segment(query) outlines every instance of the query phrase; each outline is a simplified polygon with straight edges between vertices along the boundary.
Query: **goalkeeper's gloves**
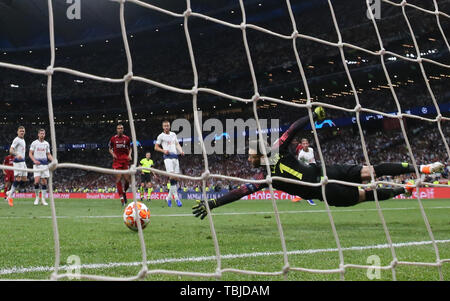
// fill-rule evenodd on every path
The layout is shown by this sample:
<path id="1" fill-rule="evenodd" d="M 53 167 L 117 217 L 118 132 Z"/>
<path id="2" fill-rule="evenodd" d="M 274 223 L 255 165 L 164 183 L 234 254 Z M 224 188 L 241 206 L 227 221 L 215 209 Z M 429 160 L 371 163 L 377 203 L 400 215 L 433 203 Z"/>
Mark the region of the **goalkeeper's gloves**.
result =
<path id="1" fill-rule="evenodd" d="M 203 200 L 196 200 L 197 204 L 196 205 L 192 207 L 192 213 L 196 216 L 194 217 L 199 217 L 203 220 L 207 215 L 208 214 L 206 204 L 207 203 Z M 212 199 L 208 200 L 208 205 L 210 209 L 211 210 L 216 207 L 216 201 L 215 199 Z"/>
<path id="2" fill-rule="evenodd" d="M 315 116 L 316 114 L 317 121 L 321 121 L 325 119 L 326 118 L 326 114 L 324 108 L 320 106 L 318 108 L 317 106 L 314 110 Z"/>

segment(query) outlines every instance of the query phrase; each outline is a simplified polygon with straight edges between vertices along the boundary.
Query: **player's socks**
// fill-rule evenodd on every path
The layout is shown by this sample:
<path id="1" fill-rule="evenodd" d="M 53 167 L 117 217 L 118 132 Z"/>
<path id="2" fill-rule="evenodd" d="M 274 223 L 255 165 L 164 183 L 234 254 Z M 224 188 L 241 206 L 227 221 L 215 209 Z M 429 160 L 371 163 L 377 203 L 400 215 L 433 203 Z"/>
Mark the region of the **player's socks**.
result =
<path id="1" fill-rule="evenodd" d="M 407 197 L 413 196 L 412 195 L 414 190 L 414 186 L 415 182 L 414 180 L 411 180 L 407 182 L 405 186 L 405 191 L 404 195 Z"/>
<path id="2" fill-rule="evenodd" d="M 420 165 L 420 172 L 426 174 L 430 174 L 442 172 L 444 171 L 444 164 L 443 164 L 439 162 L 435 162 L 430 164 L 424 165 Z"/>
<path id="3" fill-rule="evenodd" d="M 34 205 L 38 205 L 39 204 L 39 200 L 40 186 L 39 184 L 35 184 L 34 187 L 35 194 L 35 198 Z"/>
<path id="4" fill-rule="evenodd" d="M 42 195 L 41 197 L 41 201 L 44 206 L 47 206 L 48 204 L 45 199 L 47 191 L 47 187 L 46 185 L 42 185 L 41 190 Z"/>
<path id="5" fill-rule="evenodd" d="M 144 199 L 144 194 L 145 192 L 143 187 L 141 186 L 140 185 L 138 192 L 139 192 L 141 201 L 145 200 Z"/>
<path id="6" fill-rule="evenodd" d="M 16 187 L 19 187 L 21 183 L 21 181 L 14 181 L 10 189 L 7 193 L 7 197 L 8 205 L 11 207 L 13 207 L 14 204 L 13 199 L 12 197 L 16 189 Z"/>
<path id="7" fill-rule="evenodd" d="M 119 182 L 116 182 L 117 191 L 119 196 L 121 200 L 122 205 L 125 205 L 124 199 L 123 194 L 124 196 L 122 184 L 119 180 Z"/>
<path id="8" fill-rule="evenodd" d="M 117 191 L 119 195 L 119 196 L 123 196 L 123 187 L 121 182 L 119 181 L 120 182 L 116 182 Z"/>
<path id="9" fill-rule="evenodd" d="M 129 183 L 126 181 L 125 180 L 124 187 L 124 193 L 126 193 L 129 187 Z"/>
<path id="10" fill-rule="evenodd" d="M 398 195 L 405 193 L 405 189 L 402 187 L 398 187 L 396 188 L 377 188 L 376 190 L 379 202 L 380 201 L 387 200 L 392 198 Z M 366 201 L 375 201 L 374 190 L 369 190 L 371 191 L 366 191 Z"/>
<path id="11" fill-rule="evenodd" d="M 149 202 L 151 200 L 151 196 L 153 189 L 154 188 L 148 188 L 148 193 L 147 198 Z"/>
<path id="12" fill-rule="evenodd" d="M 20 182 L 18 181 L 14 181 L 12 185 L 11 186 L 10 190 L 8 192 L 8 197 L 12 197 L 13 194 L 18 186 L 20 185 L 21 181 Z"/>
<path id="13" fill-rule="evenodd" d="M 411 173 L 415 172 L 414 167 L 408 163 L 404 162 L 402 163 L 382 163 L 374 166 L 376 177 L 380 177 L 385 175 L 389 175 L 394 176 L 409 173 Z"/>

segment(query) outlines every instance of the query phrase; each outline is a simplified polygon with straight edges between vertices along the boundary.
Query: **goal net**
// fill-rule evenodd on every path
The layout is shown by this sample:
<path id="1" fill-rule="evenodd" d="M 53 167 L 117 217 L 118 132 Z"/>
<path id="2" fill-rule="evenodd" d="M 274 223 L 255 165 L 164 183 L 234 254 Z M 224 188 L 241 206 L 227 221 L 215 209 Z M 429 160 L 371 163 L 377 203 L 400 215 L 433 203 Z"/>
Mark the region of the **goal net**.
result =
<path id="1" fill-rule="evenodd" d="M 54 268 L 50 278 L 56 280 L 73 277 L 96 280 L 138 280 L 154 274 L 165 274 L 183 276 L 220 278 L 227 273 L 267 276 L 278 276 L 285 279 L 293 273 L 338 274 L 342 281 L 351 269 L 373 269 L 372 265 L 350 263 L 346 258 L 333 213 L 328 204 L 325 194 L 325 185 L 334 183 L 365 188 L 375 188 L 379 185 L 405 186 L 404 184 L 377 179 L 372 173 L 370 183 L 351 183 L 327 178 L 325 165 L 328 159 L 325 155 L 313 117 L 314 108 L 321 106 L 331 111 L 354 116 L 354 128 L 359 135 L 353 139 L 358 142 L 363 157 L 362 164 L 372 165 L 362 123 L 363 117 L 370 115 L 398 122 L 407 151 L 409 161 L 413 164 L 416 176 L 415 186 L 418 192 L 424 187 L 448 187 L 447 185 L 428 182 L 421 178 L 411 142 L 412 137 L 407 133 L 406 120 L 411 119 L 423 121 L 432 124 L 437 129 L 439 142 L 445 150 L 445 158 L 450 157 L 446 127 L 450 118 L 441 113 L 441 108 L 431 84 L 426 67 L 432 66 L 448 70 L 450 65 L 428 57 L 418 42 L 422 29 L 411 26 L 409 14 L 413 12 L 435 17 L 435 24 L 448 51 L 450 47 L 442 24 L 450 21 L 450 15 L 440 10 L 437 0 L 432 1 L 433 9 L 425 8 L 411 1 L 365 0 L 364 18 L 371 23 L 378 45 L 377 49 L 369 49 L 346 41 L 342 34 L 336 15 L 344 11 L 336 11 L 332 0 L 327 1 L 328 10 L 324 16 L 331 17 L 332 30 L 336 35 L 336 39 L 330 40 L 303 33 L 294 12 L 294 1 L 287 0 L 279 5 L 288 11 L 290 27 L 282 33 L 256 25 L 246 15 L 246 1 L 238 0 L 241 18 L 240 22 L 232 23 L 192 9 L 190 0 L 185 1 L 181 12 L 172 11 L 144 1 L 134 0 L 112 0 L 118 3 L 121 33 L 127 62 L 127 72 L 120 78 L 108 78 L 74 69 L 57 66 L 55 62 L 56 50 L 55 43 L 54 6 L 56 1 L 48 0 L 48 8 L 50 43 L 50 61 L 47 68 L 42 69 L 0 61 L 0 67 L 47 77 L 46 87 L 52 152 L 54 160 L 50 165 L 49 192 L 55 250 Z M 207 214 L 215 255 L 216 269 L 209 272 L 195 272 L 164 269 L 153 269 L 149 267 L 145 240 L 142 228 L 138 222 L 138 237 L 142 254 L 141 269 L 135 276 L 119 278 L 99 275 L 67 273 L 61 263 L 61 250 L 55 199 L 53 194 L 54 172 L 60 169 L 78 169 L 113 175 L 119 173 L 132 175 L 131 187 L 135 203 L 139 200 L 136 189 L 136 176 L 144 169 L 138 165 L 137 156 L 133 156 L 131 168 L 126 172 L 88 165 L 58 162 L 58 138 L 55 129 L 52 82 L 56 73 L 68 74 L 81 78 L 122 86 L 133 146 L 133 153 L 138 154 L 138 142 L 134 120 L 135 116 L 129 94 L 131 82 L 137 82 L 191 97 L 194 126 L 200 140 L 204 165 L 201 176 L 177 175 L 181 179 L 201 182 L 203 199 L 207 200 L 206 187 L 208 182 L 222 180 L 258 184 L 267 182 L 280 241 L 283 261 L 282 269 L 275 271 L 266 271 L 262 268 L 254 270 L 223 267 L 220 238 L 215 229 L 214 214 Z M 256 121 L 260 140 L 264 140 L 263 129 L 259 123 L 260 105 L 276 104 L 288 110 L 292 108 L 307 109 L 312 135 L 324 174 L 321 182 L 316 184 L 271 177 L 269 166 L 267 179 L 254 180 L 211 173 L 199 118 L 198 95 L 201 93 L 252 105 L 253 117 Z M 321 187 L 326 211 L 339 258 L 339 265 L 328 269 L 310 268 L 291 265 L 283 225 L 272 185 L 273 179 L 303 185 Z M 130 7 L 154 11 L 181 22 L 184 30 L 194 83 L 191 88 L 179 87 L 150 78 L 142 77 L 133 71 L 140 62 L 133 59 L 125 19 L 125 11 Z M 234 42 L 243 44 L 251 80 L 252 96 L 245 98 L 226 92 L 204 87 L 199 84 L 196 50 L 191 40 L 190 24 L 194 20 L 205 20 L 213 26 L 219 25 L 242 32 L 242 40 Z M 296 63 L 290 67 L 299 71 L 302 95 L 299 102 L 268 96 L 263 92 L 255 71 L 254 62 L 258 58 L 253 56 L 248 37 L 249 30 L 263 36 L 286 41 L 292 44 L 292 52 Z M 338 52 L 348 84 L 346 93 L 354 102 L 343 106 L 335 102 L 315 98 L 305 69 L 311 67 L 302 57 L 299 44 L 308 42 L 318 44 Z M 393 100 L 396 108 L 394 113 L 362 105 L 352 69 L 351 51 L 365 55 L 379 61 L 378 66 L 382 70 L 386 84 L 384 88 Z M 398 83 L 387 65 L 394 60 L 413 64 L 420 72 L 426 92 L 436 113 L 433 118 L 405 111 L 397 92 Z M 446 280 L 442 269 L 450 258 L 441 258 L 439 244 L 433 233 L 420 193 L 417 193 L 417 201 L 436 259 L 430 262 L 400 261 L 381 205 L 375 192 L 375 206 L 392 259 L 389 264 L 376 267 L 380 270 L 389 270 L 392 274 L 392 279 L 396 280 L 396 271 L 401 266 L 431 267 L 436 269 L 440 280 Z M 412 42 L 408 56 L 389 50 L 379 29 L 378 8 L 397 9 L 406 26 L 404 30 L 410 35 Z M 164 176 L 174 175 L 155 168 L 149 168 L 153 173 Z M 262 153 L 267 153 L 266 147 L 261 143 Z M 14 168 L 2 165 L 2 169 L 9 170 Z M 389 20 L 395 27 L 398 20 Z M 331 100 L 337 96 L 330 95 Z"/>

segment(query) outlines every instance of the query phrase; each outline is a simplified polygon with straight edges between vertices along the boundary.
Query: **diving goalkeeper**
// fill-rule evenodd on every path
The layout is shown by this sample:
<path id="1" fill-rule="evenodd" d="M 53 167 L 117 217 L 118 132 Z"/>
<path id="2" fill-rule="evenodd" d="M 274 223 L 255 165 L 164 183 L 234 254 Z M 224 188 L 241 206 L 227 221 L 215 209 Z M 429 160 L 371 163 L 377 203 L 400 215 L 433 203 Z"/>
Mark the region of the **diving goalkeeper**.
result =
<path id="1" fill-rule="evenodd" d="M 309 117 L 305 116 L 294 122 L 289 128 L 274 144 L 271 148 L 266 147 L 267 157 L 262 154 L 259 143 L 255 142 L 249 144 L 248 160 L 254 168 L 269 164 L 271 168 L 271 176 L 302 181 L 310 183 L 320 183 L 323 173 L 320 165 L 313 164 L 307 165 L 297 160 L 295 154 L 295 150 L 290 147 L 291 141 L 299 131 L 303 129 L 309 121 Z M 371 170 L 377 178 L 388 174 L 392 176 L 415 172 L 414 167 L 407 163 L 383 163 L 372 166 L 335 164 L 326 166 L 327 179 L 331 179 L 355 183 L 360 183 L 371 179 Z M 339 207 L 353 206 L 366 201 L 375 201 L 374 190 L 368 188 L 362 189 L 354 186 L 332 183 L 327 183 L 325 187 L 326 199 L 329 205 Z M 281 190 L 292 195 L 297 195 L 305 199 L 318 199 L 323 201 L 322 186 L 309 186 L 285 182 L 273 179 L 272 184 L 275 189 Z M 208 200 L 209 209 L 213 209 L 238 200 L 247 195 L 268 187 L 267 183 L 257 184 L 248 183 L 236 189 L 217 199 Z M 387 200 L 401 194 L 411 195 L 413 188 L 407 185 L 406 189 L 402 187 L 376 189 L 378 200 Z M 442 171 L 444 167 L 443 163 L 437 162 L 420 166 L 420 172 L 426 174 L 436 173 Z M 197 205 L 193 207 L 193 215 L 202 219 L 207 215 L 207 211 L 205 201 L 197 201 Z M 321 107 L 317 107 L 313 113 L 314 120 L 319 121 L 325 119 L 325 110 Z M 254 180 L 262 180 L 266 178 L 266 167 L 263 171 L 255 175 Z M 278 153 L 269 158 L 270 153 Z"/>

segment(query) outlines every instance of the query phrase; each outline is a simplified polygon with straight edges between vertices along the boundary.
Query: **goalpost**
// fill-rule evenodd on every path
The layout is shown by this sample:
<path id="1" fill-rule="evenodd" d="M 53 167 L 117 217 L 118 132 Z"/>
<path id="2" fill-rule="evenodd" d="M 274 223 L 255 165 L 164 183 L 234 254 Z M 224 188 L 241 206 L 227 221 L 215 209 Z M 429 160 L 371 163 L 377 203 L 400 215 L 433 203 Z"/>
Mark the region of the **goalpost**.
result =
<path id="1" fill-rule="evenodd" d="M 440 18 L 446 18 L 450 20 L 450 16 L 440 11 L 436 0 L 433 0 L 435 10 L 431 11 L 409 3 L 405 0 L 400 3 L 382 0 L 385 4 L 400 7 L 414 43 L 416 58 L 406 57 L 385 49 L 371 6 L 372 1 L 366 0 L 367 9 L 379 43 L 379 51 L 371 51 L 343 41 L 333 6 L 332 1 L 327 0 L 338 39 L 337 43 L 302 34 L 298 31 L 290 0 L 285 0 L 293 32 L 288 36 L 248 23 L 243 0 L 239 0 L 242 17 L 241 24 L 234 24 L 199 13 L 192 10 L 190 0 L 185 0 L 186 8 L 183 13 L 177 13 L 137 0 L 108 0 L 119 3 L 121 32 L 127 60 L 128 71 L 122 78 L 107 78 L 66 68 L 55 66 L 55 41 L 52 0 L 48 0 L 48 5 L 51 60 L 46 70 L 19 65 L 0 62 L 0 67 L 47 76 L 47 97 L 52 150 L 54 160 L 50 165 L 49 194 L 54 236 L 55 256 L 54 271 L 49 278 L 57 280 L 76 276 L 69 273 L 60 273 L 60 243 L 53 191 L 53 172 L 59 168 L 78 168 L 108 174 L 131 174 L 133 201 L 137 203 L 136 182 L 135 175 L 143 169 L 137 166 L 137 156 L 134 156 L 130 170 L 122 171 L 70 163 L 58 163 L 57 148 L 52 96 L 52 79 L 55 72 L 65 73 L 89 79 L 123 85 L 125 99 L 133 144 L 133 152 L 137 155 L 137 143 L 133 109 L 130 102 L 128 90 L 130 82 L 135 81 L 146 83 L 170 91 L 192 96 L 192 101 L 195 129 L 200 139 L 204 163 L 204 173 L 199 177 L 176 175 L 180 178 L 201 181 L 203 188 L 203 199 L 206 200 L 206 183 L 209 178 L 238 181 L 244 183 L 268 183 L 271 195 L 271 199 L 279 233 L 284 265 L 280 271 L 269 272 L 222 268 L 220 247 L 215 229 L 213 215 L 208 214 L 208 218 L 214 246 L 217 266 L 215 271 L 210 273 L 201 273 L 170 270 L 148 269 L 146 247 L 140 222 L 138 222 L 138 234 L 142 255 L 142 268 L 136 276 L 125 278 L 108 277 L 99 275 L 75 275 L 78 277 L 95 280 L 133 280 L 142 279 L 151 274 L 167 274 L 185 276 L 210 277 L 220 278 L 224 273 L 239 273 L 257 275 L 282 276 L 286 279 L 288 274 L 296 271 L 312 273 L 336 273 L 344 280 L 347 269 L 368 269 L 374 266 L 352 264 L 346 262 L 330 208 L 325 197 L 325 184 L 331 183 L 374 188 L 379 184 L 404 185 L 376 180 L 372 172 L 370 184 L 358 184 L 328 179 L 321 147 L 312 114 L 315 106 L 355 113 L 366 166 L 371 164 L 366 147 L 365 139 L 360 120 L 361 112 L 372 113 L 399 120 L 405 143 L 417 177 L 415 185 L 418 191 L 424 184 L 433 187 L 448 187 L 444 185 L 422 182 L 406 131 L 404 122 L 405 118 L 414 118 L 436 124 L 449 157 L 450 149 L 442 129 L 442 123 L 450 119 L 442 115 L 423 65 L 425 62 L 449 69 L 450 66 L 422 57 L 413 29 L 410 24 L 405 8 L 416 9 L 436 17 L 436 23 L 449 50 L 450 46 L 441 25 Z M 294 107 L 307 109 L 324 176 L 320 183 L 314 184 L 270 176 L 270 167 L 267 165 L 268 175 L 265 180 L 250 180 L 210 173 L 206 151 L 198 116 L 197 97 L 199 92 L 205 93 L 253 105 L 254 118 L 257 122 L 261 148 L 266 155 L 267 151 L 262 141 L 262 131 L 258 116 L 257 106 L 260 101 L 271 102 Z M 190 89 L 183 89 L 146 78 L 133 75 L 133 62 L 128 41 L 124 13 L 126 2 L 184 20 L 184 28 L 194 79 L 194 86 Z M 339 266 L 331 269 L 313 269 L 291 266 L 276 201 L 273 196 L 272 180 L 284 181 L 303 185 L 321 187 L 326 209 L 339 255 Z M 253 87 L 253 96 L 247 100 L 215 90 L 199 86 L 195 55 L 195 50 L 192 46 L 189 29 L 190 18 L 199 18 L 228 27 L 241 30 Z M 247 29 L 255 30 L 277 38 L 292 41 L 293 50 L 306 94 L 307 104 L 300 104 L 260 95 L 247 39 Z M 305 39 L 337 48 L 355 99 L 355 108 L 349 109 L 321 102 L 313 102 L 302 62 L 296 44 L 297 39 Z M 398 111 L 395 115 L 362 107 L 346 59 L 344 48 L 351 48 L 379 58 L 387 82 Z M 437 113 L 434 119 L 403 113 L 393 84 L 384 59 L 387 54 L 398 59 L 418 64 Z M 435 267 L 438 271 L 440 280 L 444 280 L 442 266 L 450 260 L 441 258 L 438 247 L 419 194 L 417 199 L 424 222 L 435 252 L 435 262 L 421 262 L 399 261 L 376 192 L 375 203 L 392 256 L 391 262 L 379 269 L 392 271 L 393 280 L 396 280 L 396 268 L 401 265 L 407 265 Z M 172 174 L 152 168 L 152 172 L 167 176 Z M 1 168 L 11 170 L 14 168 L 1 165 Z"/>

